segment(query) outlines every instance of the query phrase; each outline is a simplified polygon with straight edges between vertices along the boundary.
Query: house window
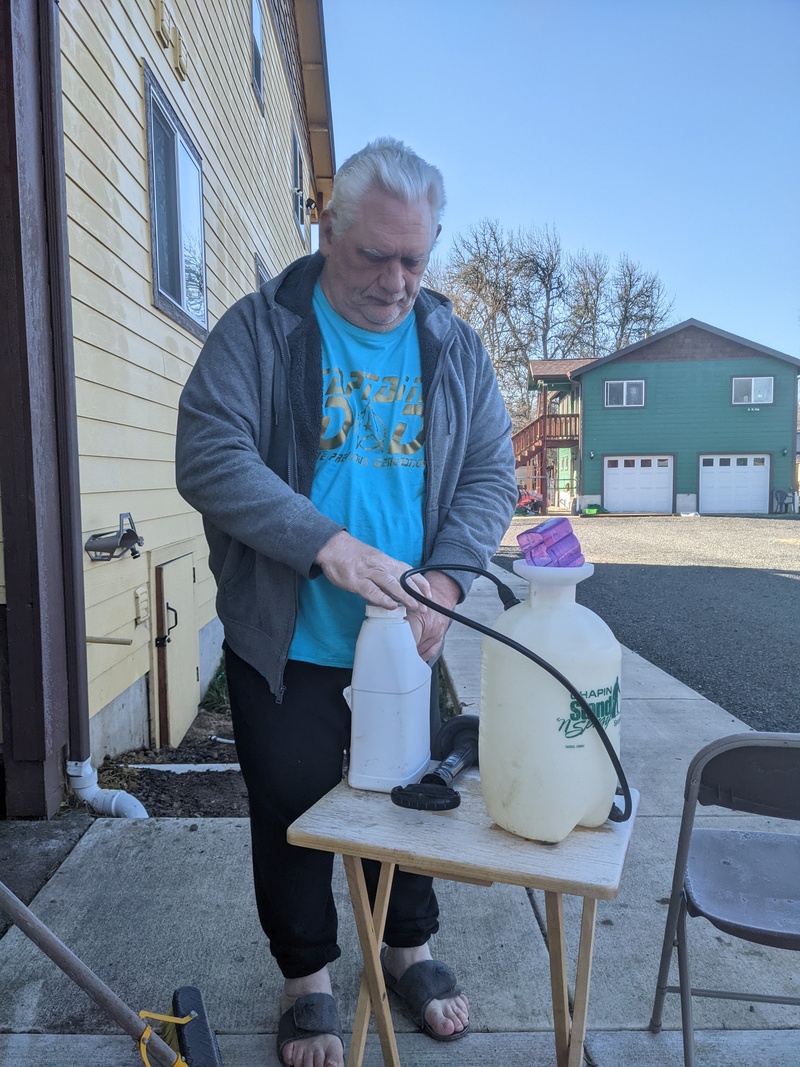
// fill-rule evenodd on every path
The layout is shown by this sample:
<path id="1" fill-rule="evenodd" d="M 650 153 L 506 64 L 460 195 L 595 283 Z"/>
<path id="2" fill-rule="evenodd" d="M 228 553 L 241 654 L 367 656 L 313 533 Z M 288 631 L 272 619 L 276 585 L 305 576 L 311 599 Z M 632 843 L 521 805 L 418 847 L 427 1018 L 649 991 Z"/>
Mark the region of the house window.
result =
<path id="1" fill-rule="evenodd" d="M 206 337 L 207 315 L 203 219 L 202 162 L 185 129 L 146 65 L 145 68 L 148 144 L 148 159 L 154 304 L 201 339 Z"/>
<path id="2" fill-rule="evenodd" d="M 303 188 L 304 180 L 304 168 L 303 157 L 298 136 L 293 128 L 292 147 L 292 160 L 293 166 L 292 179 L 293 212 L 298 226 L 304 233 L 305 223 L 305 197 Z"/>
<path id="3" fill-rule="evenodd" d="M 605 386 L 605 407 L 644 407 L 645 384 L 643 380 L 628 380 L 626 381 L 606 381 Z"/>
<path id="4" fill-rule="evenodd" d="M 264 263 L 257 252 L 255 258 L 256 284 L 258 289 L 268 281 L 270 276 Z"/>
<path id="5" fill-rule="evenodd" d="M 773 377 L 734 377 L 732 387 L 732 404 L 771 404 L 773 400 Z"/>
<path id="6" fill-rule="evenodd" d="M 251 0 L 251 40 L 252 62 L 252 84 L 260 105 L 263 110 L 264 98 L 263 46 L 263 25 L 261 0 Z"/>

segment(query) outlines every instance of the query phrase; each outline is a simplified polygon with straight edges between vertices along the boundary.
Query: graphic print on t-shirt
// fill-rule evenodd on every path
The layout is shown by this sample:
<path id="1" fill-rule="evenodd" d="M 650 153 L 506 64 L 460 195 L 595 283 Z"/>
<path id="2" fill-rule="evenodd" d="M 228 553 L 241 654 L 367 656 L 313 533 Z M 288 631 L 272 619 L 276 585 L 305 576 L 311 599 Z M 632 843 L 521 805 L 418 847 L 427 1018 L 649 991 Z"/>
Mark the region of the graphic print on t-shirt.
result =
<path id="1" fill-rule="evenodd" d="M 371 462 L 375 466 L 410 465 L 410 459 L 424 444 L 423 403 L 420 377 L 381 376 L 356 370 L 347 374 L 339 367 L 323 368 L 323 413 L 320 452 L 336 452 L 335 461 Z M 322 453 L 319 461 L 326 462 Z"/>

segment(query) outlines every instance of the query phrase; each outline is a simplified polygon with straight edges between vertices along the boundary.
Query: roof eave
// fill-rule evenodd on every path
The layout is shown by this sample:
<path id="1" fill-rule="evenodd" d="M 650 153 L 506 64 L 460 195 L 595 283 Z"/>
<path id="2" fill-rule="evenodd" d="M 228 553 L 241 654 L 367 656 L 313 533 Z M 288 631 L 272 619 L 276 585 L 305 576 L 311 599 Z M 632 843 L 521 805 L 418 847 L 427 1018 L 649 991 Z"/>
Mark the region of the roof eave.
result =
<path id="1" fill-rule="evenodd" d="M 322 0 L 295 0 L 295 10 L 308 124 L 314 194 L 317 206 L 312 219 L 317 222 L 319 213 L 324 207 L 332 192 L 335 163 L 332 116 Z"/>
<path id="2" fill-rule="evenodd" d="M 590 366 L 577 369 L 573 373 L 573 377 L 579 376 L 588 371 L 610 363 L 619 358 L 689 327 L 693 327 L 705 330 L 718 336 L 753 349 L 759 352 L 793 364 L 800 368 L 800 359 L 721 329 L 710 325 L 694 318 L 690 318 L 680 323 L 653 334 L 605 357 Z"/>

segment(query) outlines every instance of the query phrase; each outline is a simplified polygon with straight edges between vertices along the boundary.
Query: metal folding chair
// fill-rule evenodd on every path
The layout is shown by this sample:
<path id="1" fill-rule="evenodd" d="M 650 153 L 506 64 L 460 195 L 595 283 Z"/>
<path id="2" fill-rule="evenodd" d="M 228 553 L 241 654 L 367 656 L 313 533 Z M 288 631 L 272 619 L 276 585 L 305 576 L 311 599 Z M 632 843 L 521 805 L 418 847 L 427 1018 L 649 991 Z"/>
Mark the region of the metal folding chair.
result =
<path id="1" fill-rule="evenodd" d="M 800 733 L 764 733 L 754 732 L 723 737 L 706 746 L 693 758 L 687 773 L 683 811 L 650 1031 L 660 1033 L 665 993 L 680 993 L 685 1067 L 695 1067 L 692 996 L 800 1005 L 800 998 L 691 987 L 685 917 L 703 917 L 728 935 L 762 945 L 800 951 L 800 835 L 694 827 L 697 804 L 783 819 L 800 820 Z M 668 985 L 673 948 L 677 948 L 679 985 Z"/>

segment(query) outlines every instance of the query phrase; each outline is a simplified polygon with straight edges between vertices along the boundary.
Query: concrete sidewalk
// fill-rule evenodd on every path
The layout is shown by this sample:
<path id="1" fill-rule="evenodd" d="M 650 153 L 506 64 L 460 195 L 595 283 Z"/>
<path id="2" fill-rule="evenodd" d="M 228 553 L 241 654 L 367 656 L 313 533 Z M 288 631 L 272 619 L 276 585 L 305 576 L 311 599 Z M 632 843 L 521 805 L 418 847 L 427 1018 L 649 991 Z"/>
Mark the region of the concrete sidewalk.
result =
<path id="1" fill-rule="evenodd" d="M 250 880 L 248 827 L 245 820 L 96 820 L 84 831 L 75 825 L 0 823 L 0 857 L 60 846 L 66 855 L 31 904 L 37 915 L 135 1010 L 167 1011 L 173 989 L 185 983 L 200 987 L 227 1067 L 278 1067 L 275 1045 L 281 977 L 267 952 L 256 918 Z M 623 658 L 623 761 L 631 785 L 641 792 L 641 804 L 619 898 L 599 904 L 586 1053 L 592 1067 L 669 1067 L 682 1063 L 678 999 L 668 996 L 664 1032 L 656 1036 L 648 1031 L 687 765 L 695 751 L 717 736 L 748 729 L 738 720 L 628 650 Z M 499 1065 L 510 1067 L 551 1067 L 555 1062 L 542 894 L 513 887 L 438 883 L 443 922 L 433 952 L 453 965 L 471 999 L 473 1034 L 460 1043 L 440 1045 L 417 1033 L 399 1012 L 394 1011 L 402 1063 L 416 1067 Z M 14 1067 L 134 1067 L 142 1062 L 131 1041 L 16 928 L 0 939 L 0 1066 Z M 749 1003 L 696 1000 L 699 1063 L 705 1067 L 749 1067 L 755 1061 L 775 1067 L 796 1067 L 800 1060 L 800 1009 Z M 702 923 L 692 924 L 693 979 L 698 986 L 714 985 L 721 973 L 729 987 L 800 995 L 795 956 L 733 941 Z M 360 970 L 356 935 L 342 871 L 337 860 L 336 891 L 340 907 L 342 958 L 331 970 L 345 1030 L 352 1027 Z M 444 655 L 464 710 L 478 712 L 481 635 L 454 623 Z M 479 578 L 462 608 L 464 614 L 491 625 L 502 609 L 491 581 Z M 574 967 L 579 900 L 566 897 L 569 956 Z M 369 1037 L 366 1067 L 383 1064 L 377 1039 Z M 526 596 L 527 583 L 498 569 L 500 578 Z M 740 825 L 742 817 L 716 816 L 716 825 Z"/>

